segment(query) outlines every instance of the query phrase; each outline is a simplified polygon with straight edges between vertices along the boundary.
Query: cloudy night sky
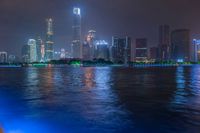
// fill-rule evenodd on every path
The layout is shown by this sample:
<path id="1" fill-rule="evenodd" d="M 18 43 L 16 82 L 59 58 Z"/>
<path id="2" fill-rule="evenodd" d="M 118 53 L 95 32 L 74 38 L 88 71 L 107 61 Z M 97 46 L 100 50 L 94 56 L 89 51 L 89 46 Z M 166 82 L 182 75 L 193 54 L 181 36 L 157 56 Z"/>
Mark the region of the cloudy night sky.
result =
<path id="1" fill-rule="evenodd" d="M 73 7 L 78 5 L 82 11 L 82 35 L 86 34 L 88 30 L 93 29 L 97 31 L 97 35 L 99 39 L 104 39 L 111 43 L 111 36 L 115 35 L 118 36 L 128 36 L 132 37 L 133 43 L 135 38 L 140 38 L 147 37 L 149 46 L 157 45 L 158 35 L 158 26 L 161 24 L 170 24 L 171 29 L 186 28 L 191 29 L 192 36 L 199 36 L 200 30 L 200 7 L 199 9 L 200 1 L 198 0 L 82 0 L 78 1 L 72 0 L 0 0 L 0 51 L 7 51 L 11 54 L 20 55 L 22 46 L 26 44 L 29 38 L 34 38 L 39 35 L 45 38 L 46 25 L 45 24 L 45 19 L 51 16 L 54 20 L 54 31 L 55 49 L 57 50 L 61 48 L 69 48 L 71 39 L 72 29 L 72 11 Z"/>

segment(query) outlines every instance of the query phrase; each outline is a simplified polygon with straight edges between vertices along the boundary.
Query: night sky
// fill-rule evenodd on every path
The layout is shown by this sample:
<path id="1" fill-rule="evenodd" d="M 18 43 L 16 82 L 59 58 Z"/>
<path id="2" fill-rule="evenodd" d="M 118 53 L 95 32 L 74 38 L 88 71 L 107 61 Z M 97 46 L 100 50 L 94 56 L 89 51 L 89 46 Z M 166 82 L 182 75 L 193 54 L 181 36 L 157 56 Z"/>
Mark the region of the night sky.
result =
<path id="1" fill-rule="evenodd" d="M 89 29 L 93 29 L 97 31 L 97 35 L 99 39 L 104 39 L 111 43 L 111 36 L 113 35 L 122 36 L 127 35 L 134 39 L 140 37 L 147 37 L 149 41 L 149 46 L 157 45 L 158 35 L 158 26 L 161 24 L 169 24 L 172 29 L 183 28 L 187 28 L 191 29 L 192 36 L 199 36 L 200 30 L 200 7 L 199 9 L 200 1 L 198 0 L 81 0 L 78 2 L 74 0 L 0 0 L 0 51 L 7 51 L 11 54 L 21 55 L 21 46 L 26 44 L 29 38 L 34 38 L 38 35 L 41 35 L 44 39 L 46 30 L 45 19 L 48 17 L 52 17 L 55 22 L 55 34 L 54 38 L 55 42 L 55 49 L 66 48 L 66 49 L 70 46 L 72 27 L 72 12 L 73 6 L 78 5 L 82 11 L 82 24 L 83 34 L 86 34 Z"/>

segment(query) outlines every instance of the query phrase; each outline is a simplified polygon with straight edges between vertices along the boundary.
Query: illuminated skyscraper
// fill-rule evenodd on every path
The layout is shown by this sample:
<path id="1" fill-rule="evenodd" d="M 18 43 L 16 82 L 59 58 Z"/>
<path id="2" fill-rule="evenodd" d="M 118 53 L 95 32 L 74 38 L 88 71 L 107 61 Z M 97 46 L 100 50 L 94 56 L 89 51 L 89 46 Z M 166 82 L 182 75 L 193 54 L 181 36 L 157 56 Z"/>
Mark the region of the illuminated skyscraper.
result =
<path id="1" fill-rule="evenodd" d="M 30 53 L 29 51 L 29 62 L 36 62 L 37 60 L 37 53 L 36 44 L 36 40 L 32 39 L 29 39 L 28 44 Z"/>
<path id="2" fill-rule="evenodd" d="M 172 59 L 175 61 L 190 61 L 190 47 L 191 49 L 190 42 L 190 30 L 186 29 L 177 29 L 179 30 L 174 30 L 171 35 L 172 51 Z"/>
<path id="3" fill-rule="evenodd" d="M 160 60 L 165 61 L 169 60 L 170 58 L 170 48 L 171 50 L 170 43 L 170 27 L 167 25 L 161 25 L 159 28 L 159 56 Z"/>
<path id="4" fill-rule="evenodd" d="M 73 58 L 82 58 L 82 51 L 81 36 L 81 12 L 80 8 L 74 8 L 73 11 L 73 25 L 72 27 L 73 31 L 73 35 L 72 48 L 72 52 Z"/>
<path id="5" fill-rule="evenodd" d="M 37 55 L 37 62 L 41 62 L 42 58 L 42 53 L 41 49 L 42 49 L 43 42 L 41 38 L 42 37 L 38 37 L 36 41 L 36 45 Z"/>
<path id="6" fill-rule="evenodd" d="M 42 42 L 41 49 L 41 61 L 39 62 L 45 62 L 45 46 L 44 42 Z"/>
<path id="7" fill-rule="evenodd" d="M 193 39 L 193 61 L 198 62 L 200 61 L 200 39 Z"/>
<path id="8" fill-rule="evenodd" d="M 47 29 L 46 38 L 45 53 L 45 60 L 48 61 L 53 60 L 53 55 L 54 51 L 53 46 L 54 45 L 53 38 L 53 21 L 50 17 L 48 20 L 47 18 Z"/>

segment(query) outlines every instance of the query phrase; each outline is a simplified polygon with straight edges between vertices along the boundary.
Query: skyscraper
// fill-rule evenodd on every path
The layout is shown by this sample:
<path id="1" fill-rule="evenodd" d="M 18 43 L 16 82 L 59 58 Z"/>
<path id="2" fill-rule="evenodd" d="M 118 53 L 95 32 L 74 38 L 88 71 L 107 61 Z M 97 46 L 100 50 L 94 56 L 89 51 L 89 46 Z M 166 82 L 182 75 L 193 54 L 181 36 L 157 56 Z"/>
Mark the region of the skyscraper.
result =
<path id="1" fill-rule="evenodd" d="M 99 40 L 95 42 L 95 52 L 94 50 L 95 54 L 95 58 L 97 59 L 100 59 L 109 60 L 109 47 L 108 43 L 104 40 Z"/>
<path id="2" fill-rule="evenodd" d="M 190 47 L 191 49 L 190 42 L 190 30 L 186 29 L 177 29 L 179 30 L 174 30 L 171 34 L 172 51 L 172 59 L 175 61 L 181 60 L 184 61 L 190 61 Z"/>
<path id="3" fill-rule="evenodd" d="M 73 58 L 82 58 L 82 51 L 81 36 L 81 12 L 80 8 L 75 7 L 73 10 L 73 25 L 72 27 L 73 31 L 73 35 L 72 48 L 72 52 Z"/>
<path id="4" fill-rule="evenodd" d="M 45 46 L 44 42 L 42 42 L 41 49 L 41 61 L 39 62 L 45 62 Z"/>
<path id="5" fill-rule="evenodd" d="M 169 60 L 170 58 L 170 27 L 167 25 L 161 25 L 159 28 L 159 56 L 160 60 L 165 61 Z"/>
<path id="6" fill-rule="evenodd" d="M 152 61 L 154 61 L 158 60 L 158 54 L 159 52 L 157 47 L 151 47 L 149 50 L 149 56 L 150 54 L 149 59 Z"/>
<path id="7" fill-rule="evenodd" d="M 95 43 L 96 35 L 96 31 L 92 30 L 88 31 L 87 41 L 89 45 L 89 50 L 90 60 L 94 59 L 95 57 L 94 58 L 95 54 Z"/>
<path id="8" fill-rule="evenodd" d="M 83 59 L 86 60 L 93 60 L 95 57 L 95 45 L 96 31 L 92 30 L 91 29 L 88 33 L 88 36 L 87 34 L 86 39 L 84 43 L 83 44 L 82 52 L 83 56 Z"/>
<path id="9" fill-rule="evenodd" d="M 21 54 L 22 58 L 21 58 L 23 63 L 27 63 L 30 62 L 30 49 L 29 44 L 28 46 L 27 44 L 23 46 L 22 49 Z"/>
<path id="10" fill-rule="evenodd" d="M 30 51 L 29 56 L 29 62 L 32 62 L 30 63 L 35 62 L 37 61 L 37 53 L 36 44 L 36 40 L 34 39 L 29 39 L 28 44 L 30 50 L 28 51 Z"/>
<path id="11" fill-rule="evenodd" d="M 193 58 L 194 58 L 193 61 L 198 62 L 200 61 L 200 40 L 198 39 L 193 39 L 193 55 L 194 53 Z"/>
<path id="12" fill-rule="evenodd" d="M 46 38 L 45 53 L 45 60 L 48 61 L 53 60 L 54 49 L 53 48 L 54 43 L 53 40 L 53 19 L 49 18 L 46 22 L 47 22 L 47 29 Z"/>
<path id="13" fill-rule="evenodd" d="M 93 58 L 91 59 L 90 50 L 90 46 L 88 42 L 86 41 L 84 41 L 82 51 L 83 56 L 82 54 L 83 58 L 83 60 L 89 61 L 89 60 L 93 60 Z"/>
<path id="14" fill-rule="evenodd" d="M 43 42 L 41 38 L 42 37 L 38 37 L 36 41 L 36 45 L 37 55 L 37 62 L 41 62 L 42 60 L 42 49 L 41 51 L 43 43 Z"/>
<path id="15" fill-rule="evenodd" d="M 8 56 L 7 52 L 0 52 L 0 63 L 7 63 L 8 59 L 7 60 Z"/>
<path id="16" fill-rule="evenodd" d="M 129 37 L 120 38 L 116 37 L 112 37 L 112 44 L 111 53 L 112 57 L 111 55 L 111 60 L 116 63 L 124 63 L 126 64 L 131 61 L 131 38 Z"/>
<path id="17" fill-rule="evenodd" d="M 136 47 L 135 51 L 136 49 L 135 54 L 135 58 L 136 62 L 143 62 L 147 60 L 148 56 L 147 41 L 147 39 L 145 38 L 138 38 L 140 39 L 136 39 Z"/>

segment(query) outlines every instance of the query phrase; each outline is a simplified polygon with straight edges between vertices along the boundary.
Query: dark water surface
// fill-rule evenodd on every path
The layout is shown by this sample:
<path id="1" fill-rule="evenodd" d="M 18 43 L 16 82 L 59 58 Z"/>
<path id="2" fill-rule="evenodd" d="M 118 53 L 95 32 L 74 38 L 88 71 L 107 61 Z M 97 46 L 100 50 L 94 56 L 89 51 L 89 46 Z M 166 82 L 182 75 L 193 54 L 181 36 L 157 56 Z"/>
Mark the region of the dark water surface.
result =
<path id="1" fill-rule="evenodd" d="M 192 67 L 169 67 L 163 68 L 159 67 L 151 68 L 112 68 L 107 67 L 101 68 L 77 68 L 73 67 L 63 68 L 10 68 L 0 69 L 0 125 L 2 125 L 6 133 L 127 133 L 200 133 L 200 66 L 194 66 Z"/>

